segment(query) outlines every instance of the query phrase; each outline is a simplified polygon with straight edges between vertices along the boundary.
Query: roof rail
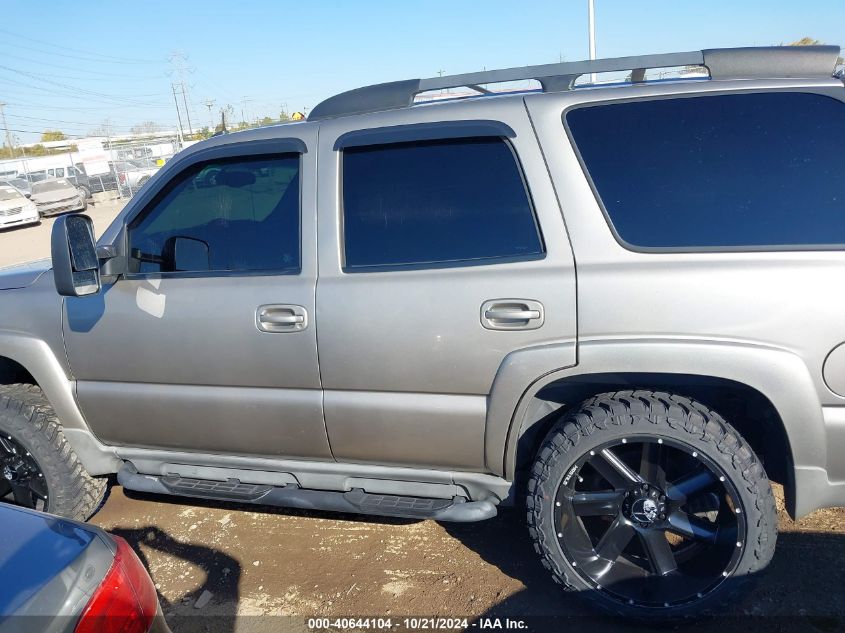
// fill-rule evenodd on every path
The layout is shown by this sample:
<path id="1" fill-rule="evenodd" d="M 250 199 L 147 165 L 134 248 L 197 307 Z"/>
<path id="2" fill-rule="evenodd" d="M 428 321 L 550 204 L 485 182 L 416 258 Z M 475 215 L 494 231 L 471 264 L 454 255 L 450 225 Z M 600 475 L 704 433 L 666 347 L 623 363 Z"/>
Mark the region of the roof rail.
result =
<path id="1" fill-rule="evenodd" d="M 539 81 L 544 92 L 556 92 L 572 89 L 576 79 L 585 74 L 619 71 L 631 71 L 632 82 L 643 82 L 646 69 L 694 65 L 707 67 L 711 79 L 760 78 L 792 78 L 831 77 L 839 54 L 839 46 L 779 46 L 767 47 L 730 48 L 557 63 L 391 82 L 362 87 L 335 95 L 323 101 L 313 108 L 308 119 L 313 121 L 335 117 L 409 107 L 418 93 L 449 88 L 468 87 L 481 93 L 489 93 L 480 85 L 531 79 Z"/>

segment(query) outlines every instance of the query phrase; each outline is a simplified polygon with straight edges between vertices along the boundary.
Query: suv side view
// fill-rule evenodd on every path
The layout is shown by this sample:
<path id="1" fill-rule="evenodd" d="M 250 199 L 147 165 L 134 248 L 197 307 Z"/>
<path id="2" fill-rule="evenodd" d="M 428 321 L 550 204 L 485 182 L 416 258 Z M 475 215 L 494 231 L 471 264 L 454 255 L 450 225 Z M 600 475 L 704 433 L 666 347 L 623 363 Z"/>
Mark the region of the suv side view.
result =
<path id="1" fill-rule="evenodd" d="M 523 505 L 537 553 L 556 580 L 616 614 L 676 617 L 715 607 L 763 570 L 774 553 L 777 517 L 770 480 L 783 484 L 788 511 L 797 518 L 818 508 L 845 504 L 845 295 L 835 291 L 845 270 L 845 211 L 837 176 L 845 171 L 842 143 L 845 86 L 832 75 L 838 47 L 718 49 L 548 65 L 375 85 L 337 95 L 316 106 L 307 121 L 218 136 L 181 152 L 148 181 L 96 243 L 87 216 L 60 217 L 53 227 L 52 260 L 3 271 L 0 282 L 0 494 L 17 503 L 80 519 L 97 511 L 110 473 L 127 489 L 172 495 L 449 521 L 473 521 L 494 517 L 499 506 Z M 706 66 L 708 78 L 646 81 L 648 68 Z M 460 87 L 476 90 L 480 96 L 420 102 L 418 94 Z M 628 71 L 626 83 L 576 84 L 584 74 Z M 494 95 L 490 85 L 530 78 L 541 88 Z"/>

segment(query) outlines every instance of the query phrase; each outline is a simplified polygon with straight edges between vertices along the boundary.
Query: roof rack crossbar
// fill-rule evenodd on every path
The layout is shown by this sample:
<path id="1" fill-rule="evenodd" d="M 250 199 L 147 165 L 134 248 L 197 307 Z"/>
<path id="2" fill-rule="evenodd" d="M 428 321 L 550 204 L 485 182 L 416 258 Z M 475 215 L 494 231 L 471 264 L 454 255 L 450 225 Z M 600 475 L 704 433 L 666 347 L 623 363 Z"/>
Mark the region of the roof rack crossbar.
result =
<path id="1" fill-rule="evenodd" d="M 383 83 L 347 91 L 326 99 L 315 107 L 308 118 L 313 120 L 409 107 L 419 93 L 452 88 L 467 87 L 482 93 L 488 92 L 485 84 L 537 79 L 546 93 L 572 89 L 577 78 L 587 74 L 630 70 L 632 83 L 644 82 L 646 69 L 688 66 L 706 66 L 712 79 L 814 77 L 831 76 L 839 53 L 839 46 L 816 46 L 792 47 L 786 46 L 718 49 L 556 63 Z"/>

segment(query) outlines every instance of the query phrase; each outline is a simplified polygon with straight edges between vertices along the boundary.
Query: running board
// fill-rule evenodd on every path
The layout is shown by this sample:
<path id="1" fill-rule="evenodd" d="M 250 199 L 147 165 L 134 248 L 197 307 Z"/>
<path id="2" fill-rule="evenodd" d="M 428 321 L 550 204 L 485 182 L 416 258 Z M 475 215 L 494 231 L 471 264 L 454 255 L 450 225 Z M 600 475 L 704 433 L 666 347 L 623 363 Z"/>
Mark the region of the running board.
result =
<path id="1" fill-rule="evenodd" d="M 128 462 L 117 474 L 118 482 L 126 489 L 141 492 L 283 507 L 418 519 L 431 519 L 440 521 L 467 522 L 478 521 L 494 517 L 497 513 L 496 506 L 489 501 L 469 501 L 464 497 L 455 496 L 451 499 L 441 499 L 367 493 L 359 487 L 347 492 L 304 489 L 295 484 L 276 486 L 257 484 L 246 484 L 234 479 L 219 481 L 186 478 L 173 474 L 162 476 L 139 474 L 132 464 Z"/>

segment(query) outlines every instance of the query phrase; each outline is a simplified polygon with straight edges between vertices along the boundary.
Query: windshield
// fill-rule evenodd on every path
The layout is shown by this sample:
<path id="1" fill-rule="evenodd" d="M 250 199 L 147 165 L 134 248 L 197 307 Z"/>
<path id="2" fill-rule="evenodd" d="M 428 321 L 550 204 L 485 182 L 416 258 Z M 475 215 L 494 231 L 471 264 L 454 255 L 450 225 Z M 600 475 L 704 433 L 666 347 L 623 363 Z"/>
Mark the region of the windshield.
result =
<path id="1" fill-rule="evenodd" d="M 4 201 L 13 200 L 21 197 L 20 193 L 16 188 L 4 186 L 0 188 L 0 201 Z"/>
<path id="2" fill-rule="evenodd" d="M 47 180 L 32 184 L 32 191 L 34 194 L 71 188 L 73 187 L 65 180 L 55 179 L 57 180 Z"/>

